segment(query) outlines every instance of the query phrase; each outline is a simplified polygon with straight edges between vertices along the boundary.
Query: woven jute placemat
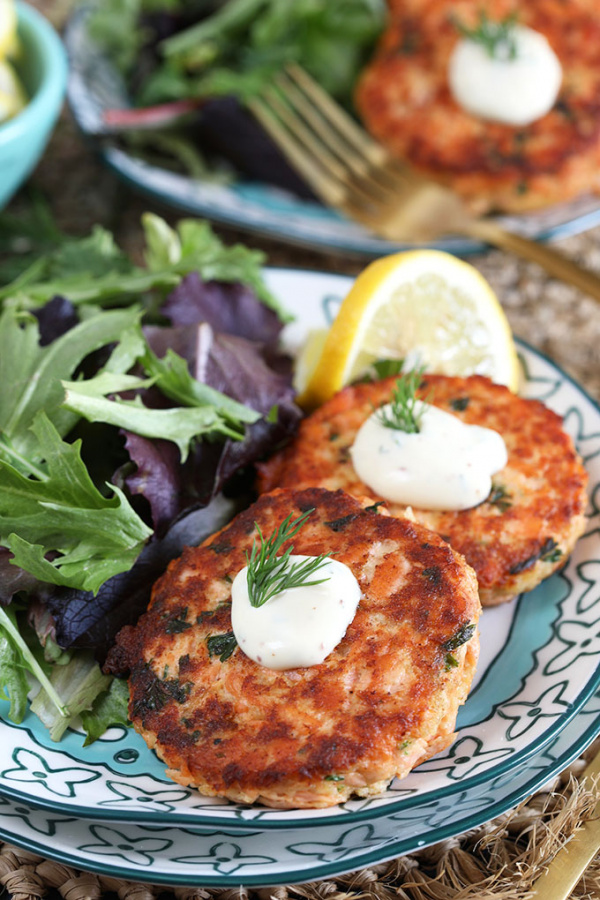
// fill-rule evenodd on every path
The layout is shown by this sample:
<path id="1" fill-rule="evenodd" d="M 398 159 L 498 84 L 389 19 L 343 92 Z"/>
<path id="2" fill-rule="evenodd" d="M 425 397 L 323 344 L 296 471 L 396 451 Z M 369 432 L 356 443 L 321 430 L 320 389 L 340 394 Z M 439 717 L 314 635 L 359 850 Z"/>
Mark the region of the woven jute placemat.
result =
<path id="1" fill-rule="evenodd" d="M 589 757 L 600 749 L 599 740 L 585 754 L 541 790 L 512 810 L 488 823 L 459 836 L 381 864 L 322 881 L 278 887 L 214 889 L 199 883 L 173 889 L 131 882 L 77 870 L 5 843 L 0 845 L 0 883 L 13 900 L 57 900 L 95 900 L 117 898 L 126 900 L 245 900 L 387 900 L 527 900 L 532 883 L 582 824 L 594 815 L 594 809 L 600 798 L 600 787 L 585 788 L 578 779 Z M 600 897 L 600 854 L 590 866 L 573 893 L 574 898 L 589 900 Z"/>

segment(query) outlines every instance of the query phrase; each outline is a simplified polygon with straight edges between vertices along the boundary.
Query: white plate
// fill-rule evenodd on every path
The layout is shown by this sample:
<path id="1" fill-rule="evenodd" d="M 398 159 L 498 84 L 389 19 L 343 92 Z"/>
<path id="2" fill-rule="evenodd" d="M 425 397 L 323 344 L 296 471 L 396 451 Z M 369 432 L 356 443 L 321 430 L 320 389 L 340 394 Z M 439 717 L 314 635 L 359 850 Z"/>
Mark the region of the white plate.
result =
<path id="1" fill-rule="evenodd" d="M 104 822 L 68 817 L 49 810 L 34 809 L 21 802 L 0 797 L 0 837 L 39 854 L 81 868 L 116 877 L 168 885 L 217 886 L 257 885 L 266 886 L 327 878 L 393 858 L 467 831 L 505 812 L 546 783 L 581 753 L 600 728 L 600 692 L 592 697 L 571 723 L 525 766 L 496 777 L 478 787 L 460 791 L 456 797 L 432 799 L 414 808 L 370 821 L 355 823 L 342 822 L 303 830 L 264 832 L 259 827 L 244 833 L 216 828 L 206 834 L 163 823 L 152 827 L 126 822 Z"/>
<path id="2" fill-rule="evenodd" d="M 128 107 L 130 102 L 121 78 L 89 37 L 86 24 L 86 9 L 75 13 L 67 28 L 65 38 L 70 60 L 69 103 L 76 122 L 108 167 L 138 192 L 182 211 L 316 250 L 328 251 L 333 249 L 367 257 L 381 256 L 409 245 L 388 242 L 334 211 L 261 182 L 238 181 L 226 186 L 194 179 L 147 163 L 120 148 L 116 139 L 107 134 L 103 119 L 104 109 Z M 565 237 L 600 224 L 600 197 L 589 194 L 535 213 L 498 217 L 497 222 L 510 230 L 541 241 Z M 481 252 L 485 245 L 475 240 L 459 237 L 444 237 L 429 245 L 458 254 Z"/>
<path id="3" fill-rule="evenodd" d="M 600 684 L 600 410 L 578 385 L 533 349 L 520 345 L 524 367 L 523 393 L 541 399 L 564 417 L 566 429 L 573 435 L 590 475 L 589 526 L 564 570 L 513 603 L 484 611 L 481 623 L 482 650 L 476 684 L 458 718 L 458 738 L 450 749 L 421 765 L 404 780 L 394 781 L 380 797 L 354 800 L 330 810 L 289 811 L 250 807 L 210 799 L 176 785 L 164 776 L 164 767 L 133 730 L 113 729 L 92 746 L 84 749 L 82 735 L 72 731 L 58 744 L 52 744 L 45 729 L 32 714 L 18 727 L 4 719 L 0 749 L 0 793 L 20 801 L 79 818 L 140 822 L 154 826 L 180 824 L 205 830 L 225 829 L 229 832 L 299 829 L 367 822 L 373 828 L 375 820 L 431 803 L 459 804 L 466 791 L 485 790 L 494 780 L 518 772 L 524 762 L 542 750 L 568 724 Z M 270 286 L 296 316 L 296 322 L 285 329 L 285 342 L 293 348 L 309 328 L 329 323 L 352 281 L 345 277 L 290 270 L 272 270 L 267 273 Z M 7 706 L 0 704 L 0 714 L 6 716 Z"/>

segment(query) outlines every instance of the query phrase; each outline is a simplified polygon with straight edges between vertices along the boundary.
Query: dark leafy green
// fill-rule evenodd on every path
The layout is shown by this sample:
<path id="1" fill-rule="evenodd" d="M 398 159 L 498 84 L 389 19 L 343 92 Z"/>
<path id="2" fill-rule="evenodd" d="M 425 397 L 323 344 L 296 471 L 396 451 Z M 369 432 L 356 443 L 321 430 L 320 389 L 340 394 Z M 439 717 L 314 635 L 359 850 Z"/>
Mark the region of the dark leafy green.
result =
<path id="1" fill-rule="evenodd" d="M 105 497 L 92 482 L 80 456 L 80 445 L 64 442 L 46 415 L 40 411 L 32 423 L 31 430 L 38 443 L 36 455 L 44 460 L 26 476 L 8 462 L 0 462 L 0 542 L 12 551 L 15 563 L 44 582 L 81 588 L 95 592 L 108 578 L 131 567 L 145 542 L 152 532 L 134 511 L 120 489 L 111 485 L 111 497 Z"/>
<path id="2" fill-rule="evenodd" d="M 173 229 L 156 216 L 145 216 L 146 267 L 135 266 L 102 228 L 80 241 L 55 234 L 46 253 L 0 289 L 0 373 L 4 387 L 0 400 L 0 604 L 0 689 L 16 722 L 25 714 L 29 673 L 43 686 L 31 708 L 47 725 L 56 740 L 80 713 L 91 742 L 111 723 L 127 723 L 126 696 L 99 667 L 121 626 L 133 623 L 148 602 L 151 585 L 172 557 L 222 526 L 235 507 L 220 497 L 199 511 L 237 469 L 256 459 L 268 443 L 290 432 L 298 420 L 287 373 L 272 346 L 281 327 L 275 302 L 263 283 L 260 256 L 241 247 L 225 248 L 205 223 L 188 221 Z M 193 286 L 196 323 L 187 326 L 201 352 L 180 354 L 175 345 L 184 329 L 157 324 L 142 330 L 141 321 L 164 322 L 161 305 L 180 313 L 189 281 Z M 257 338 L 265 321 L 271 347 L 236 335 L 217 335 L 201 317 L 203 304 L 212 309 L 209 318 L 216 323 L 221 302 L 234 304 L 222 321 L 255 328 Z M 18 615 L 15 600 L 30 595 L 35 631 Z M 169 290 L 182 286 L 182 292 L 169 303 Z M 148 343 L 150 333 L 160 349 Z"/>
<path id="3" fill-rule="evenodd" d="M 81 722 L 87 736 L 83 746 L 88 746 L 100 737 L 108 727 L 117 725 L 128 726 L 129 722 L 128 712 L 129 692 L 127 682 L 120 679 L 112 678 L 110 682 L 108 689 L 99 694 L 94 701 L 91 710 L 81 710 Z"/>

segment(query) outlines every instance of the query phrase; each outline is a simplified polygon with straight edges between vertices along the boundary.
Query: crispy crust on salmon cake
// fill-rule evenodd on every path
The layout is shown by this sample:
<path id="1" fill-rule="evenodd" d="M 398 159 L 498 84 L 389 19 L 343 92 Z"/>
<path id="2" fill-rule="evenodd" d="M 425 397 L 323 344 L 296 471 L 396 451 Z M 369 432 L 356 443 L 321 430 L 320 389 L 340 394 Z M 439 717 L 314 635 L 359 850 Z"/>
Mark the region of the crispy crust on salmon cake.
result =
<path id="1" fill-rule="evenodd" d="M 411 507 L 415 519 L 450 542 L 476 571 L 482 605 L 489 606 L 510 600 L 516 594 L 530 590 L 563 564 L 585 527 L 587 474 L 569 436 L 563 430 L 561 418 L 538 401 L 525 399 L 479 375 L 463 378 L 426 374 L 422 383 L 419 396 L 468 423 L 495 429 L 504 439 L 508 453 L 508 464 L 493 477 L 493 489 L 485 502 L 463 511 L 432 511 Z M 389 401 L 397 379 L 393 377 L 376 383 L 362 384 L 346 388 L 302 422 L 297 437 L 285 449 L 260 466 L 259 490 L 270 490 L 277 487 L 318 485 L 331 490 L 342 489 L 355 496 L 381 500 L 356 474 L 348 452 L 361 425 L 375 408 Z M 406 506 L 388 501 L 387 508 L 393 516 L 405 515 Z"/>
<path id="2" fill-rule="evenodd" d="M 111 668 L 129 668 L 130 716 L 135 727 L 167 765 L 170 776 L 180 783 L 197 787 L 204 794 L 286 808 L 313 808 L 335 805 L 354 795 L 364 796 L 381 792 L 395 775 L 401 776 L 452 742 L 458 706 L 467 698 L 478 653 L 477 623 L 480 611 L 475 574 L 460 555 L 420 525 L 369 510 L 345 493 L 313 489 L 267 493 L 199 548 L 187 548 L 156 584 L 149 608 L 136 626 L 123 629 L 111 657 Z M 352 570 L 362 590 L 358 609 L 341 642 L 320 665 L 277 672 L 253 662 L 237 646 L 232 653 L 210 650 L 207 638 L 231 633 L 231 580 L 244 565 L 257 531 L 256 522 L 267 537 L 290 513 L 297 514 L 314 510 L 293 541 L 295 553 L 314 555 L 329 552 Z"/>
<path id="3" fill-rule="evenodd" d="M 355 100 L 360 116 L 371 133 L 400 158 L 406 160 L 425 174 L 446 183 L 466 198 L 478 212 L 492 209 L 516 212 L 527 211 L 569 199 L 582 192 L 599 189 L 600 135 L 600 20 L 597 5 L 585 0 L 538 0 L 534 3 L 518 3 L 514 0 L 490 0 L 484 7 L 490 19 L 500 21 L 515 11 L 519 22 L 545 35 L 563 68 L 563 82 L 556 103 L 548 113 L 527 126 L 517 127 L 482 119 L 467 112 L 453 99 L 448 86 L 447 72 L 450 56 L 460 36 L 454 20 L 473 27 L 483 5 L 477 0 L 405 0 L 391 4 L 389 28 L 383 35 L 375 57 L 358 82 Z"/>

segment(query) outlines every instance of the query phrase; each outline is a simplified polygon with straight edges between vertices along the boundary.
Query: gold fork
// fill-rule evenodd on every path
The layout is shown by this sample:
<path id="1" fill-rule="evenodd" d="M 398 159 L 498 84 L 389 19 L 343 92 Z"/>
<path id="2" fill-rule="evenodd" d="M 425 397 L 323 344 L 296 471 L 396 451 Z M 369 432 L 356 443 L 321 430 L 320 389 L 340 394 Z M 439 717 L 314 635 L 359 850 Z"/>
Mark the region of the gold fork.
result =
<path id="1" fill-rule="evenodd" d="M 555 277 L 577 287 L 594 298 L 600 301 L 600 276 L 580 266 L 553 248 L 505 230 L 494 221 L 473 216 L 454 192 L 419 175 L 392 157 L 387 150 L 375 141 L 297 64 L 289 64 L 257 98 L 247 101 L 250 109 L 293 166 L 324 202 L 390 240 L 416 242 L 430 241 L 441 234 L 462 234 L 496 246 L 539 264 Z"/>
<path id="2" fill-rule="evenodd" d="M 575 887 L 585 873 L 586 868 L 600 851 L 600 800 L 598 800 L 593 815 L 558 852 L 545 871 L 532 885 L 531 900 L 568 900 Z M 597 790 L 600 776 L 600 750 L 586 768 L 582 776 L 582 784 L 590 790 Z"/>

